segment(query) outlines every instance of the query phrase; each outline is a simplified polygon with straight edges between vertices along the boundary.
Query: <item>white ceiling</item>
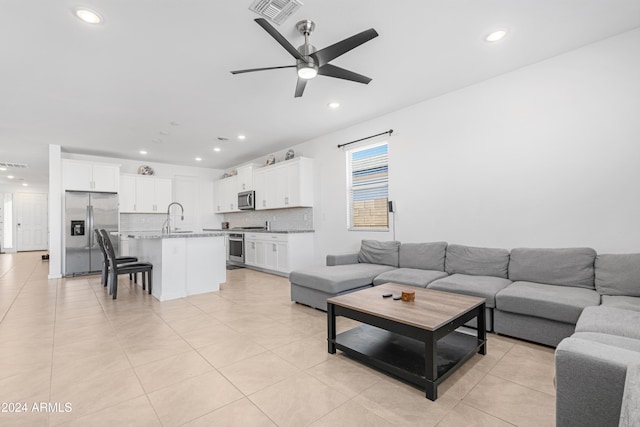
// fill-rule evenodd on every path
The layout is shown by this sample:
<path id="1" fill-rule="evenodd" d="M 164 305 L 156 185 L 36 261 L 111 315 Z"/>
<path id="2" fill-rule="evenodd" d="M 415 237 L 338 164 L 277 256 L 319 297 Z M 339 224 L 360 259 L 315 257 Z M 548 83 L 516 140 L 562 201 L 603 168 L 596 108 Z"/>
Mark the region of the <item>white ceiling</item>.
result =
<path id="1" fill-rule="evenodd" d="M 369 86 L 320 76 L 309 82 L 302 98 L 293 98 L 296 80 L 295 68 L 232 76 L 230 70 L 295 64 L 293 58 L 252 20 L 258 16 L 247 9 L 252 0 L 160 0 L 79 0 L 7 0 L 0 3 L 0 162 L 29 163 L 29 169 L 0 172 L 0 185 L 6 184 L 9 172 L 32 184 L 47 183 L 47 144 L 58 144 L 68 152 L 214 168 L 227 168 L 353 124 L 440 95 L 640 26 L 640 0 L 405 0 L 394 2 L 378 0 L 303 0 L 304 6 L 280 26 L 274 25 L 295 47 L 303 43 L 294 25 L 300 19 L 313 19 L 317 25 L 310 42 L 319 49 L 373 26 L 381 36 L 331 62 L 374 79 Z M 106 18 L 103 25 L 93 26 L 76 19 L 71 10 L 80 4 L 100 12 Z M 487 44 L 482 37 L 498 27 L 509 29 L 509 35 L 499 43 Z M 331 100 L 343 104 L 337 111 L 326 108 Z M 243 142 L 234 138 L 241 133 L 248 136 Z M 220 136 L 231 138 L 226 143 L 216 140 Z M 212 151 L 214 145 L 223 148 L 219 154 Z M 143 148 L 149 152 L 145 157 L 137 153 Z"/>

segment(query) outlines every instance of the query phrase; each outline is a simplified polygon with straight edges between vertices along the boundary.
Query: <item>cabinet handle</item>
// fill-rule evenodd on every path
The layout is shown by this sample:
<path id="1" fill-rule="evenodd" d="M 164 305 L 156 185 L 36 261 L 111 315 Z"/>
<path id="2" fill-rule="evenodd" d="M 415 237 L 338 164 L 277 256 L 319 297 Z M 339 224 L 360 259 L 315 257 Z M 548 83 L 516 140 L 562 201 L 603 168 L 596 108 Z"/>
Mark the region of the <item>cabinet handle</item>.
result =
<path id="1" fill-rule="evenodd" d="M 235 204 L 231 203 L 231 210 L 234 210 L 234 205 Z"/>
<path id="2" fill-rule="evenodd" d="M 134 208 L 133 208 L 135 212 L 137 210 L 137 206 L 134 202 Z"/>
<path id="3" fill-rule="evenodd" d="M 287 197 L 285 197 L 285 205 L 288 205 L 289 203 L 289 198 Z"/>
<path id="4" fill-rule="evenodd" d="M 265 207 L 266 207 L 266 200 L 262 200 L 262 206 Z"/>
<path id="5" fill-rule="evenodd" d="M 272 244 L 272 251 L 275 252 L 276 252 L 276 248 L 277 248 L 276 244 Z"/>
<path id="6" fill-rule="evenodd" d="M 245 190 L 245 185 L 243 182 L 242 186 L 242 190 Z"/>
<path id="7" fill-rule="evenodd" d="M 252 242 L 252 249 L 255 249 L 255 242 Z"/>

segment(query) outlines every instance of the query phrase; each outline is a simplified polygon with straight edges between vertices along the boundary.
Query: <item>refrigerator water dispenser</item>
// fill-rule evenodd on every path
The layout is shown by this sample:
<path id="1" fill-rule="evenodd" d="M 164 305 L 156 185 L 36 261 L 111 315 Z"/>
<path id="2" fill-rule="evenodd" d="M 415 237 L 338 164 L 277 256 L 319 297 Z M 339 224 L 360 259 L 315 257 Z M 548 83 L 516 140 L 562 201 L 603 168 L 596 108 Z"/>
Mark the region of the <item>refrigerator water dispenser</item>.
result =
<path id="1" fill-rule="evenodd" d="M 71 223 L 71 236 L 81 236 L 85 235 L 85 221 L 83 220 L 72 220 Z"/>

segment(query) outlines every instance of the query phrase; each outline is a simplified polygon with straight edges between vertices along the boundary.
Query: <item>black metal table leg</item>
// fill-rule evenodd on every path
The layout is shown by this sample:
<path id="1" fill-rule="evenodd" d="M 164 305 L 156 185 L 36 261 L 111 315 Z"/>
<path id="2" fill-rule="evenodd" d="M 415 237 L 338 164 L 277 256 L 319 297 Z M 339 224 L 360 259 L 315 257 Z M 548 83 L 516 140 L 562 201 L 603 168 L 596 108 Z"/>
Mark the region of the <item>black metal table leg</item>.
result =
<path id="1" fill-rule="evenodd" d="M 479 353 L 485 356 L 486 352 L 486 304 L 483 303 L 482 305 L 478 307 L 479 313 L 478 311 L 477 324 L 477 336 L 479 341 L 484 343 L 480 346 Z"/>
<path id="2" fill-rule="evenodd" d="M 336 338 L 336 326 L 335 311 L 335 307 L 332 303 L 327 303 L 327 311 L 328 333 L 328 351 L 331 355 L 336 353 L 336 346 L 335 342 Z"/>
<path id="3" fill-rule="evenodd" d="M 428 333 L 427 338 L 425 341 L 425 380 L 426 378 L 425 386 L 426 398 L 433 401 L 437 400 L 437 385 L 436 381 L 437 373 L 437 342 L 433 333 Z"/>

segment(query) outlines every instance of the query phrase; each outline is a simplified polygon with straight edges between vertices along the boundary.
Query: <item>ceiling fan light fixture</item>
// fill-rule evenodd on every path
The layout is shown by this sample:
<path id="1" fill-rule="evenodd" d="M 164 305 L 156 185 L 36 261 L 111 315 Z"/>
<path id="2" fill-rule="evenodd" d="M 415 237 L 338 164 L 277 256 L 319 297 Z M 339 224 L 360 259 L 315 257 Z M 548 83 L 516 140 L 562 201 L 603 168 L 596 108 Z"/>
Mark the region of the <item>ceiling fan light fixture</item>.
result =
<path id="1" fill-rule="evenodd" d="M 307 80 L 312 79 L 316 77 L 318 73 L 317 66 L 310 64 L 306 64 L 304 65 L 299 67 L 297 72 L 299 77 Z"/>
<path id="2" fill-rule="evenodd" d="M 490 33 L 485 37 L 485 41 L 486 41 L 491 43 L 496 42 L 502 39 L 506 36 L 507 32 L 505 29 L 499 29 Z"/>
<path id="3" fill-rule="evenodd" d="M 83 8 L 79 8 L 74 11 L 75 16 L 84 22 L 91 24 L 99 24 L 103 22 L 102 16 L 96 12 L 89 9 Z"/>

